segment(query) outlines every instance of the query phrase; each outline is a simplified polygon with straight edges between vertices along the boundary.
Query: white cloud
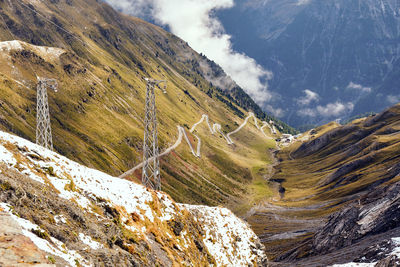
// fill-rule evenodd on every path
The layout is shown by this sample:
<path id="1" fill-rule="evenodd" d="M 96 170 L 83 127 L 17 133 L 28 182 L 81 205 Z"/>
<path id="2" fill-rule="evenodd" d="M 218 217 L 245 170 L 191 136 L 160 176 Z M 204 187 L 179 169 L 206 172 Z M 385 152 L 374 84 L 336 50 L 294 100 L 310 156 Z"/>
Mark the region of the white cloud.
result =
<path id="1" fill-rule="evenodd" d="M 299 0 L 297 3 L 298 6 L 303 5 L 309 4 L 311 1 L 312 0 Z"/>
<path id="2" fill-rule="evenodd" d="M 245 7 L 258 8 L 265 6 L 271 1 L 269 0 L 250 0 L 244 3 L 244 5 Z"/>
<path id="3" fill-rule="evenodd" d="M 309 108 L 302 109 L 298 111 L 298 115 L 305 117 L 318 117 L 329 118 L 342 116 L 351 112 L 354 108 L 354 104 L 350 102 L 344 103 L 338 101 L 334 103 L 330 103 L 325 106 L 318 105 L 317 107 L 313 109 Z"/>
<path id="4" fill-rule="evenodd" d="M 305 96 L 298 99 L 297 102 L 299 105 L 303 106 L 307 106 L 313 102 L 313 101 L 318 102 L 319 100 L 319 95 L 316 93 L 310 90 L 307 89 L 303 91 L 305 95 Z"/>
<path id="5" fill-rule="evenodd" d="M 303 108 L 305 109 L 302 109 L 297 112 L 298 114 L 299 115 L 303 117 L 313 117 L 313 118 L 317 116 L 317 114 L 316 109 L 307 108 Z"/>
<path id="6" fill-rule="evenodd" d="M 266 105 L 265 107 L 266 111 L 267 111 L 273 115 L 274 116 L 278 118 L 282 118 L 285 114 L 285 111 L 284 110 L 280 108 L 276 108 L 271 105 Z"/>
<path id="7" fill-rule="evenodd" d="M 396 104 L 400 102 L 400 95 L 388 95 L 387 97 L 387 101 L 391 104 Z"/>
<path id="8" fill-rule="evenodd" d="M 197 52 L 202 53 L 220 65 L 235 81 L 239 85 L 259 104 L 261 105 L 269 101 L 273 97 L 268 90 L 267 81 L 272 78 L 272 73 L 266 70 L 253 59 L 232 49 L 231 36 L 226 33 L 221 23 L 213 14 L 215 10 L 231 8 L 234 4 L 234 0 L 205 0 L 201 1 L 197 0 L 105 0 L 110 4 L 117 8 L 134 15 L 139 16 L 143 14 L 149 14 L 159 23 L 166 25 L 170 28 L 171 32 L 188 42 Z"/>
<path id="9" fill-rule="evenodd" d="M 151 12 L 152 7 L 151 2 L 155 1 L 153 0 L 148 1 L 144 0 L 104 0 L 109 4 L 113 6 L 113 7 L 123 11 L 123 12 L 136 16 L 140 16 L 146 14 L 150 14 Z"/>
<path id="10" fill-rule="evenodd" d="M 351 89 L 358 90 L 364 93 L 369 93 L 373 90 L 372 89 L 371 87 L 365 87 L 359 84 L 355 84 L 357 83 L 350 82 L 348 86 L 347 85 L 347 89 Z"/>
<path id="11" fill-rule="evenodd" d="M 334 103 L 330 103 L 325 106 L 319 106 L 318 105 L 317 110 L 320 115 L 324 117 L 336 117 L 351 112 L 354 108 L 354 104 L 350 102 L 346 103 L 336 102 Z"/>

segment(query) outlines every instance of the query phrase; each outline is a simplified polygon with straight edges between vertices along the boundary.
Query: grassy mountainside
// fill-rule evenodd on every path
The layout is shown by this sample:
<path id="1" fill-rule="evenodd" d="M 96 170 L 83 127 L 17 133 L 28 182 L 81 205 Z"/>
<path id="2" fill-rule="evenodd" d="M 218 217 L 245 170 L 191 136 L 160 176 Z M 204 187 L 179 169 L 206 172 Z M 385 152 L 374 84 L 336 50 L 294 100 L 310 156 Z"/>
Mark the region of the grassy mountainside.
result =
<path id="1" fill-rule="evenodd" d="M 0 1 L 0 36 L 2 41 L 21 40 L 27 44 L 3 43 L 0 59 L 0 129 L 15 133 L 30 140 L 35 139 L 36 93 L 36 76 L 58 79 L 60 89 L 57 93 L 49 92 L 55 150 L 70 158 L 113 175 L 119 175 L 141 162 L 145 89 L 144 77 L 168 80 L 167 95 L 157 91 L 157 102 L 161 151 L 175 142 L 178 135 L 177 126 L 181 125 L 188 129 L 201 118 L 202 114 L 208 114 L 211 121 L 221 123 L 223 132 L 229 132 L 237 128 L 248 114 L 248 108 L 255 105 L 239 87 L 235 89 L 242 102 L 235 100 L 235 95 L 214 86 L 210 80 L 225 74 L 211 67 L 212 63 L 191 49 L 185 42 L 157 27 L 141 20 L 118 13 L 107 5 L 94 0 L 54 1 L 21 1 Z M 198 127 L 198 134 L 202 140 L 202 156 L 200 160 L 191 155 L 187 145 L 183 143 L 172 153 L 161 159 L 163 189 L 179 202 L 213 204 L 228 203 L 232 208 L 237 204 L 234 200 L 245 195 L 260 195 L 261 170 L 270 160 L 266 152 L 276 145 L 251 123 L 233 137 L 235 145 L 228 146 L 222 136 L 208 134 L 205 123 Z M 62 50 L 42 48 L 36 46 L 56 47 Z M 140 172 L 130 178 L 138 181 Z M 197 142 L 188 131 L 193 143 Z M 255 110 L 261 118 L 266 117 Z"/>
<path id="2" fill-rule="evenodd" d="M 352 261 L 357 254 L 372 242 L 363 240 L 376 234 L 396 229 L 398 218 L 393 213 L 377 216 L 385 219 L 385 227 L 377 218 L 368 220 L 369 227 L 365 226 L 367 219 L 361 220 L 371 210 L 382 210 L 384 206 L 379 206 L 379 200 L 387 199 L 396 200 L 393 187 L 400 181 L 399 161 L 400 157 L 400 105 L 397 105 L 377 115 L 355 120 L 347 125 L 329 124 L 312 130 L 300 137 L 305 142 L 297 142 L 277 153 L 278 164 L 275 168 L 275 173 L 269 181 L 279 184 L 280 193 L 262 206 L 255 208 L 249 218 L 250 223 L 261 238 L 270 254 L 282 261 L 296 262 L 296 266 L 319 266 L 318 264 L 329 264 Z M 349 208 L 361 210 L 355 215 L 349 216 Z M 360 229 L 368 229 L 355 234 L 349 234 L 350 229 Z M 290 251 L 281 257 L 276 256 L 284 251 Z M 397 207 L 394 201 L 390 209 Z M 288 262 L 284 262 L 281 266 L 288 266 Z M 338 211 L 339 215 L 331 215 Z"/>

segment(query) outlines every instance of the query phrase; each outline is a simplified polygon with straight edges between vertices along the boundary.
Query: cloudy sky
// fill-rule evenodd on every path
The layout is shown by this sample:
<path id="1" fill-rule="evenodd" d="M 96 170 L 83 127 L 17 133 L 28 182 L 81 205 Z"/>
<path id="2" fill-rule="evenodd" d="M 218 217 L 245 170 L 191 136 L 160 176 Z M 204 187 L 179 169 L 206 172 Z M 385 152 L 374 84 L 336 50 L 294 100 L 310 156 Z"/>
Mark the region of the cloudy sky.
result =
<path id="1" fill-rule="evenodd" d="M 226 33 L 221 22 L 213 15 L 216 10 L 231 8 L 234 4 L 234 0 L 124 0 L 105 0 L 110 4 L 116 8 L 125 12 L 139 17 L 150 16 L 158 23 L 169 27 L 172 33 L 187 41 L 192 48 L 218 63 L 225 71 L 229 75 L 260 105 L 264 105 L 271 100 L 272 95 L 268 90 L 268 80 L 272 78 L 272 73 L 262 67 L 253 59 L 241 53 L 236 52 L 232 48 L 231 36 Z"/>
<path id="2" fill-rule="evenodd" d="M 192 48 L 218 63 L 225 71 L 229 75 L 261 106 L 268 112 L 278 117 L 283 117 L 288 110 L 282 107 L 278 108 L 276 104 L 279 100 L 279 94 L 268 91 L 268 81 L 273 78 L 273 73 L 259 65 L 255 60 L 242 53 L 233 50 L 232 36 L 227 34 L 222 24 L 216 16 L 216 11 L 231 8 L 235 5 L 234 0 L 108 0 L 104 0 L 114 7 L 128 14 L 144 18 L 150 18 L 160 25 L 167 26 L 171 32 L 189 43 Z M 302 97 L 293 100 L 293 104 L 298 115 L 305 118 L 311 118 L 334 119 L 353 112 L 355 102 L 343 101 L 339 99 L 324 101 L 318 93 L 305 89 Z M 359 96 L 369 93 L 373 89 L 351 81 L 346 88 L 341 89 Z M 265 5 L 271 0 L 249 0 L 249 3 Z M 310 0 L 298 0 L 296 5 L 310 4 Z M 393 102 L 399 98 L 396 94 L 386 100 Z"/>
<path id="3" fill-rule="evenodd" d="M 321 105 L 320 102 L 321 98 L 318 93 L 317 93 L 307 89 L 303 91 L 303 96 L 296 100 L 297 104 L 299 108 L 297 114 L 303 117 L 317 118 L 316 117 L 331 119 L 335 119 L 352 112 L 354 108 L 354 104 L 351 102 L 345 102 L 338 100 L 334 102 L 329 103 L 325 105 Z M 363 92 L 370 92 L 370 88 L 364 87 L 361 85 L 352 82 L 348 85 L 347 89 L 360 91 Z"/>

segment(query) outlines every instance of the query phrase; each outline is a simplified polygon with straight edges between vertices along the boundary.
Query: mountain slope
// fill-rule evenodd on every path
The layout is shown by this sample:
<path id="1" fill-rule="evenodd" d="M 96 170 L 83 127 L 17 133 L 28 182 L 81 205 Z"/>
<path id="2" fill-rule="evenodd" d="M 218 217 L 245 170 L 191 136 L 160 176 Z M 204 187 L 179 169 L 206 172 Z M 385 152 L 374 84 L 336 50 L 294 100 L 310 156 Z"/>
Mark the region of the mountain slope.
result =
<path id="1" fill-rule="evenodd" d="M 280 189 L 276 196 L 263 204 L 253 208 L 247 219 L 266 247 L 269 255 L 279 261 L 278 266 L 287 266 L 293 264 L 297 266 L 317 266 L 357 261 L 369 263 L 388 260 L 387 258 L 395 254 L 397 244 L 394 240 L 399 236 L 399 221 L 398 208 L 400 169 L 399 163 L 400 147 L 400 105 L 396 105 L 376 115 L 356 120 L 344 126 L 333 123 L 312 130 L 299 137 L 299 141 L 277 152 L 278 164 L 269 183 L 277 183 Z M 384 246 L 374 247 L 378 243 L 389 244 L 384 251 Z"/>
<path id="2" fill-rule="evenodd" d="M 377 112 L 399 102 L 399 51 L 400 7 L 397 0 L 377 0 L 360 1 L 356 0 L 302 1 L 295 0 L 247 1 L 238 1 L 233 9 L 221 11 L 218 16 L 228 33 L 233 35 L 234 48 L 256 59 L 259 64 L 273 72 L 274 76 L 270 83 L 270 89 L 283 96 L 275 102 L 276 107 L 286 107 L 286 114 L 282 117 L 285 122 L 295 126 L 324 123 L 339 118 L 346 118 L 368 112 Z M 298 101 L 306 98 L 305 90 L 316 92 L 318 97 L 310 98 L 306 101 Z M 277 106 L 277 101 L 281 101 Z"/>
<path id="3" fill-rule="evenodd" d="M 149 190 L 140 185 L 113 177 L 96 170 L 90 169 L 18 137 L 0 131 L 0 197 L 3 222 L 10 222 L 1 225 L 2 234 L 7 234 L 10 229 L 15 229 L 12 239 L 20 248 L 30 248 L 18 242 L 18 237 L 27 236 L 45 257 L 41 259 L 42 263 L 55 263 L 59 266 L 174 266 L 178 264 L 193 265 L 243 266 L 260 265 L 266 260 L 263 249 L 257 237 L 245 223 L 236 217 L 227 209 L 177 204 L 166 194 Z M 12 261 L 12 252 L 5 251 L 0 262 L 8 266 L 17 263 Z M 16 227 L 15 222 L 21 227 L 22 231 Z"/>
<path id="4" fill-rule="evenodd" d="M 220 68 L 191 49 L 185 42 L 157 27 L 141 20 L 120 14 L 107 5 L 94 0 L 59 1 L 47 2 L 20 0 L 12 3 L 8 1 L 0 3 L 2 19 L 0 33 L 3 40 L 18 40 L 22 42 L 6 41 L 1 44 L 0 93 L 1 97 L 0 122 L 1 129 L 13 132 L 30 140 L 35 140 L 35 98 L 36 76 L 54 78 L 58 80 L 60 88 L 57 93 L 49 92 L 49 97 L 55 148 L 60 153 L 88 166 L 97 168 L 117 177 L 142 162 L 142 149 L 145 85 L 144 76 L 168 80 L 167 94 L 156 93 L 158 111 L 160 150 L 164 150 L 176 142 L 179 134 L 176 126 L 182 126 L 187 130 L 201 118 L 203 114 L 208 114 L 211 122 L 220 123 L 225 134 L 234 130 L 243 122 L 248 113 L 244 108 L 251 108 L 261 118 L 265 117 L 240 88 L 233 89 L 244 102 L 240 105 L 228 92 L 216 87 L 210 83 L 215 77 L 229 79 Z M 196 133 L 202 140 L 202 159 L 194 157 L 185 143 L 161 159 L 163 190 L 171 194 L 174 199 L 180 202 L 216 205 L 222 203 L 235 207 L 242 198 L 252 193 L 252 184 L 263 176 L 257 171 L 270 160 L 265 151 L 275 146 L 273 142 L 251 123 L 235 136 L 235 145 L 227 145 L 221 134 L 210 135 L 203 124 Z M 137 181 L 141 177 L 140 170 L 128 178 Z M 195 136 L 188 132 L 190 142 L 194 145 Z M 283 124 L 276 122 L 278 129 L 283 129 Z M 267 134 L 272 136 L 268 129 L 264 129 Z"/>

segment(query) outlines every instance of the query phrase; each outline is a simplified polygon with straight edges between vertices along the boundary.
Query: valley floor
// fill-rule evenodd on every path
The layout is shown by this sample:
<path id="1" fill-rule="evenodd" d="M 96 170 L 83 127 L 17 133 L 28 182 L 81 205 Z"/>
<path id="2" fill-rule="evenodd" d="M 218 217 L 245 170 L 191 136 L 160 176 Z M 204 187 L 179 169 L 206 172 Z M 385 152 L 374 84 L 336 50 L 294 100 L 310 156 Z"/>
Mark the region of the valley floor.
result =
<path id="1" fill-rule="evenodd" d="M 274 195 L 262 200 L 241 215 L 249 223 L 264 245 L 271 266 L 339 266 L 343 264 L 347 266 L 400 266 L 398 238 L 400 234 L 399 212 L 400 202 L 400 165 L 398 160 L 400 156 L 400 112 L 399 105 L 374 117 L 367 118 L 342 126 L 333 123 L 313 130 L 298 138 L 304 142 L 297 142 L 274 153 L 277 163 L 273 165 L 273 170 L 265 178 Z"/>
<path id="2" fill-rule="evenodd" d="M 276 154 L 280 151 L 275 151 L 270 154 L 274 159 L 273 164 L 269 166 L 271 169 L 270 173 L 264 177 L 268 181 L 268 185 L 274 193 L 270 198 L 263 201 L 254 206 L 243 216 L 250 225 L 265 246 L 267 254 L 269 259 L 274 259 L 283 252 L 293 248 L 302 241 L 311 235 L 317 228 L 321 228 L 325 220 L 318 215 L 323 209 L 330 205 L 330 203 L 323 203 L 297 206 L 295 202 L 290 202 L 286 201 L 285 196 L 286 189 L 282 186 L 282 180 L 276 177 L 276 166 L 280 164 Z M 281 266 L 280 263 L 270 263 L 274 266 Z"/>

